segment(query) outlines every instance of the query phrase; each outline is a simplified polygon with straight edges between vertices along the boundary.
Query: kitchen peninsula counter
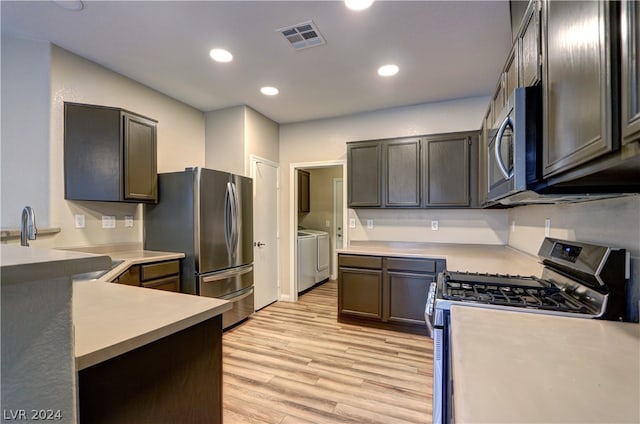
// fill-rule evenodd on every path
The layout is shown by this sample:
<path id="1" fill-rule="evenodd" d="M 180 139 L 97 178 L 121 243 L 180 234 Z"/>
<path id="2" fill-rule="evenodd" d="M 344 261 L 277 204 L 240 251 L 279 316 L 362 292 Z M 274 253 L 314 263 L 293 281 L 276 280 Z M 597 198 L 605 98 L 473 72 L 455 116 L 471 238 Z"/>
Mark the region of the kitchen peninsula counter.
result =
<path id="1" fill-rule="evenodd" d="M 446 259 L 446 269 L 450 271 L 466 271 L 471 272 L 512 274 L 540 276 L 543 268 L 536 257 L 520 251 L 509 246 L 501 245 L 486 245 L 443 243 L 425 243 L 360 241 L 352 243 L 347 247 L 336 250 L 340 254 L 346 254 L 397 257 L 442 259 Z"/>
<path id="2" fill-rule="evenodd" d="M 222 423 L 222 313 L 231 308 L 231 304 L 225 300 L 90 280 L 73 282 L 73 320 L 75 331 L 75 358 L 78 375 L 80 421 L 95 423 L 132 422 L 193 422 Z"/>
<path id="3" fill-rule="evenodd" d="M 502 423 L 525 422 L 640 422 L 640 324 L 627 323 L 495 310 L 454 305 L 451 309 L 453 396 L 454 417 L 456 422 L 485 422 Z"/>
<path id="4" fill-rule="evenodd" d="M 78 281 L 73 283 L 73 319 L 75 330 L 75 353 L 77 370 L 81 370 L 167 336 L 221 314 L 230 308 L 231 304 L 224 300 L 142 288 L 119 284 L 105 283 L 93 281 Z"/>

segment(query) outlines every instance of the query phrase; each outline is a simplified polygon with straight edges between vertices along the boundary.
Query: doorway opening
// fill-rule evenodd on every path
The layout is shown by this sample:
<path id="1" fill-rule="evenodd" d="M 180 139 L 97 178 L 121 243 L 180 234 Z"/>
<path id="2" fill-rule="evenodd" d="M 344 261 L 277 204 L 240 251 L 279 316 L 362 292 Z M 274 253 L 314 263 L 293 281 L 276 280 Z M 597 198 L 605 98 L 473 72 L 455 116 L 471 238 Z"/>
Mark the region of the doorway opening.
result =
<path id="1" fill-rule="evenodd" d="M 306 281 L 300 287 L 312 286 L 326 276 L 331 279 L 337 279 L 337 249 L 346 243 L 345 218 L 344 207 L 346 201 L 342 183 L 345 179 L 345 161 L 322 161 L 318 162 L 292 163 L 290 167 L 290 226 L 291 230 L 290 249 L 290 285 L 291 301 L 298 301 L 298 281 Z M 298 237 L 299 230 L 302 244 L 308 241 L 303 241 L 305 232 L 310 232 L 322 237 L 328 237 L 329 245 L 329 256 L 328 271 L 323 270 L 314 274 L 306 268 L 312 267 L 305 258 L 309 257 L 309 253 L 302 246 L 299 252 Z M 312 255 L 319 258 L 317 264 L 322 269 L 321 255 L 316 252 Z M 318 240 L 317 246 L 322 246 L 322 241 Z"/>

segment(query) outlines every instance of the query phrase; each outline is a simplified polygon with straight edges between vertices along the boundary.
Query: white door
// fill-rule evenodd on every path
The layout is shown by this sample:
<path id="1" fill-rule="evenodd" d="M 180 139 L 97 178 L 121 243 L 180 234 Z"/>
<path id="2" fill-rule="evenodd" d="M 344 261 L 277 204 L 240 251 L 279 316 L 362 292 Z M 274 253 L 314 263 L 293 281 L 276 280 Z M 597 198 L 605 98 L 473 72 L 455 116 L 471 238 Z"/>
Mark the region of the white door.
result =
<path id="1" fill-rule="evenodd" d="M 272 163 L 255 158 L 252 162 L 252 175 L 254 179 L 254 294 L 255 310 L 258 310 L 278 300 L 279 289 L 278 284 L 278 238 L 279 234 L 278 229 L 279 168 L 278 164 Z"/>

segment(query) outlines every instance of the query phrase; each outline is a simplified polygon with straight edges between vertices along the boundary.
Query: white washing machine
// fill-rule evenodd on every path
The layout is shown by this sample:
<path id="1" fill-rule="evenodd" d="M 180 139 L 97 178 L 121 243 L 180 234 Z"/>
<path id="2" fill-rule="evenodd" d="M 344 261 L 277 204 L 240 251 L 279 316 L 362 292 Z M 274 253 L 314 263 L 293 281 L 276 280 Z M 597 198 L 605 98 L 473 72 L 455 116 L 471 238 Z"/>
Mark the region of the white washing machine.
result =
<path id="1" fill-rule="evenodd" d="M 297 289 L 299 293 L 310 288 L 316 283 L 317 241 L 315 235 L 298 231 L 297 240 Z"/>
<path id="2" fill-rule="evenodd" d="M 314 236 L 316 245 L 315 254 L 315 260 L 314 264 L 315 268 L 315 283 L 318 283 L 328 279 L 330 275 L 330 248 L 329 235 L 327 232 L 318 230 L 305 229 L 298 231 L 298 235 L 308 234 Z"/>

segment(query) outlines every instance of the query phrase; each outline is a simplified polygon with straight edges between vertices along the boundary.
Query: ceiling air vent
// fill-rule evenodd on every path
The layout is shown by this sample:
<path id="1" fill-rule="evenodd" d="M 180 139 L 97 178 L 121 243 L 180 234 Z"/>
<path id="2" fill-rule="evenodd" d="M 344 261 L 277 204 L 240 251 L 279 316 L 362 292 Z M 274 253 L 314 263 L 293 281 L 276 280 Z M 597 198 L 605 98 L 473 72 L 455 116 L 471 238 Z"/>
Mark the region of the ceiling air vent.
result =
<path id="1" fill-rule="evenodd" d="M 299 24 L 278 29 L 277 31 L 283 36 L 294 49 L 299 50 L 321 45 L 326 43 L 325 41 L 315 25 L 312 21 L 307 21 Z"/>

